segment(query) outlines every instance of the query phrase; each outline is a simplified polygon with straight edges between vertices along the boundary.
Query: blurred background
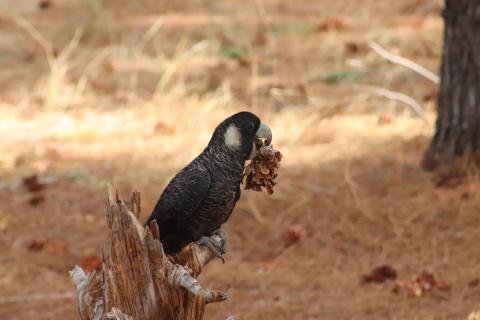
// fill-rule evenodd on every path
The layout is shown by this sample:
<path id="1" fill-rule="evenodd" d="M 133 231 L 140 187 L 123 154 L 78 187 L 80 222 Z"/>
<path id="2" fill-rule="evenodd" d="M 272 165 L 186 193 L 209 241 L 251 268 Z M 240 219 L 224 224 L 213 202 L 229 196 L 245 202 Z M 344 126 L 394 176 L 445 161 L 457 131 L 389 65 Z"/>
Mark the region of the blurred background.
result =
<path id="1" fill-rule="evenodd" d="M 273 130 L 275 147 L 285 154 L 274 195 L 245 191 L 225 229 L 230 237 L 226 264 L 214 260 L 200 277 L 201 284 L 229 292 L 228 301 L 207 306 L 207 319 L 224 319 L 232 315 L 239 319 L 465 319 L 480 302 L 478 245 L 480 241 L 478 179 L 453 172 L 425 173 L 419 164 L 434 130 L 437 85 L 401 65 L 391 63 L 371 48 L 381 48 L 411 60 L 438 74 L 441 53 L 443 25 L 440 0 L 362 1 L 202 0 L 182 1 L 126 0 L 0 0 L 0 283 L 0 319 L 77 319 L 75 292 L 67 271 L 77 264 L 89 270 L 99 267 L 105 222 L 104 196 L 106 183 L 111 180 L 126 199 L 134 189 L 142 192 L 142 219 L 146 219 L 168 180 L 205 147 L 216 125 L 229 115 L 244 109 L 258 114 Z M 418 294 L 402 284 L 425 271 L 434 277 L 439 289 Z M 380 278 L 364 277 L 384 265 Z"/>

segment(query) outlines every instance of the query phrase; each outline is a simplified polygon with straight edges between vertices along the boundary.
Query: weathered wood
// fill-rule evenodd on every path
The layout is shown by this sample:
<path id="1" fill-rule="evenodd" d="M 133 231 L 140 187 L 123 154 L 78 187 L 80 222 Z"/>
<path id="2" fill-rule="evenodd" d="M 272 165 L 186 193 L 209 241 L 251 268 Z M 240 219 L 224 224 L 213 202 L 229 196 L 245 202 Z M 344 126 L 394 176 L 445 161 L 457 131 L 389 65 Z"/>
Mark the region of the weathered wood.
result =
<path id="1" fill-rule="evenodd" d="M 441 69 L 441 79 L 438 100 L 438 115 L 436 125 L 436 132 L 429 147 L 426 152 L 422 164 L 423 168 L 429 170 L 434 169 L 440 165 L 450 161 L 455 157 L 474 154 L 478 154 L 480 150 L 480 27 L 480 0 L 446 0 L 443 13 L 445 22 L 444 39 Z"/>
<path id="2" fill-rule="evenodd" d="M 154 220 L 146 229 L 138 221 L 140 210 L 140 193 L 134 192 L 129 202 L 120 200 L 116 191 L 109 185 L 106 198 L 107 212 L 107 228 L 105 242 L 102 252 L 102 271 L 87 274 L 78 266 L 70 272 L 77 289 L 78 311 L 82 320 L 119 319 L 156 319 L 180 319 L 185 320 L 202 319 L 206 304 L 225 300 L 227 295 L 216 290 L 202 288 L 196 278 L 207 264 L 214 259 L 214 255 L 207 248 L 191 244 L 178 254 L 168 257 L 163 251 L 159 238 L 159 228 Z M 213 235 L 213 240 L 220 244 L 222 238 Z"/>

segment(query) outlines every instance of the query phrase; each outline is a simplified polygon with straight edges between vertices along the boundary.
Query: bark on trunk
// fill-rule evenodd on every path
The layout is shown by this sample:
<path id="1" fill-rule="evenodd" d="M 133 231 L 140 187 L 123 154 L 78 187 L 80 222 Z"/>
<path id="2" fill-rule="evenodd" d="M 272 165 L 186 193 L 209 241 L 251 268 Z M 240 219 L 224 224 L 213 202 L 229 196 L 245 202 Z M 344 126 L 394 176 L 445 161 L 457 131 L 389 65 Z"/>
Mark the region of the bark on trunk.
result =
<path id="1" fill-rule="evenodd" d="M 476 153 L 480 150 L 480 0 L 446 0 L 443 14 L 445 23 L 443 52 L 441 67 L 441 80 L 438 99 L 438 116 L 436 126 L 436 132 L 432 141 L 424 156 L 422 166 L 428 170 L 434 169 L 440 165 L 449 161 L 458 156 Z"/>
<path id="2" fill-rule="evenodd" d="M 202 288 L 196 279 L 201 271 L 215 256 L 206 248 L 192 244 L 173 257 L 167 257 L 164 253 L 159 238 L 159 229 L 155 221 L 145 230 L 138 220 L 140 209 L 140 195 L 136 191 L 129 202 L 121 201 L 110 185 L 106 201 L 107 209 L 107 227 L 106 238 L 102 253 L 103 257 L 102 271 L 86 274 L 78 265 L 70 274 L 76 286 L 77 292 L 78 311 L 82 320 L 99 319 L 138 319 L 195 320 L 203 318 L 206 303 L 226 300 L 227 296 L 219 291 Z M 221 238 L 215 235 L 213 239 L 220 244 Z"/>

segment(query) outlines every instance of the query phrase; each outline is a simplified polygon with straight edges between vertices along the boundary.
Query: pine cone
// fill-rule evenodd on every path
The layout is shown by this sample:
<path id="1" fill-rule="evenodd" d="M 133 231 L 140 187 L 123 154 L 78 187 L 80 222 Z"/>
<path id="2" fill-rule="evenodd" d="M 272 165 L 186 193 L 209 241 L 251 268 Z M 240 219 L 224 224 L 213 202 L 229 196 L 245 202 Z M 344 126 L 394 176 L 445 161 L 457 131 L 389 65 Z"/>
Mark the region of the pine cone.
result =
<path id="1" fill-rule="evenodd" d="M 245 167 L 245 170 L 242 176 L 242 183 L 245 183 L 244 190 L 252 189 L 261 192 L 265 188 L 270 195 L 274 193 L 273 187 L 277 184 L 274 180 L 278 177 L 277 171 L 280 166 L 282 155 L 279 151 L 274 149 L 273 146 L 262 145 L 258 150 L 256 157 Z"/>

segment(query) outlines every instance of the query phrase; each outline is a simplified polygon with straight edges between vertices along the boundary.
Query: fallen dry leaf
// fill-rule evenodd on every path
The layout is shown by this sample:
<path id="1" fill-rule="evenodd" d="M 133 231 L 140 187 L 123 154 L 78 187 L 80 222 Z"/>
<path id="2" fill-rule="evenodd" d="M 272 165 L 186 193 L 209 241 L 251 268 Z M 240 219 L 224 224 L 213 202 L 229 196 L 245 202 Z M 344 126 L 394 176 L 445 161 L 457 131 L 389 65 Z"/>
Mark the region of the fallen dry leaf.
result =
<path id="1" fill-rule="evenodd" d="M 52 1 L 50 0 L 40 0 L 38 3 L 38 7 L 43 10 L 49 9 L 52 5 Z"/>
<path id="2" fill-rule="evenodd" d="M 375 268 L 368 274 L 364 275 L 362 278 L 362 282 L 365 283 L 369 283 L 373 282 L 378 283 L 382 283 L 388 280 L 395 280 L 397 277 L 397 271 L 392 267 L 388 265 L 383 265 Z"/>
<path id="3" fill-rule="evenodd" d="M 41 251 L 44 247 L 44 242 L 39 240 L 31 240 L 27 245 L 27 249 L 31 250 L 32 251 Z"/>
<path id="4" fill-rule="evenodd" d="M 463 192 L 460 197 L 461 200 L 468 200 L 470 197 L 470 193 L 468 192 Z"/>
<path id="5" fill-rule="evenodd" d="M 63 254 L 67 252 L 67 246 L 65 242 L 52 239 L 46 239 L 42 240 L 34 239 L 27 244 L 27 249 L 31 251 L 45 251 L 56 254 Z"/>
<path id="6" fill-rule="evenodd" d="M 162 122 L 158 122 L 155 126 L 154 128 L 154 132 L 158 134 L 171 135 L 175 133 L 176 131 L 174 127 L 166 123 Z"/>
<path id="7" fill-rule="evenodd" d="M 396 281 L 393 292 L 398 293 L 403 290 L 417 297 L 421 297 L 426 293 L 434 291 L 449 291 L 451 288 L 451 286 L 438 280 L 431 272 L 423 271 L 420 275 L 414 276 L 407 280 L 400 280 Z"/>
<path id="8" fill-rule="evenodd" d="M 33 192 L 39 191 L 45 188 L 45 184 L 41 183 L 37 174 L 32 174 L 32 175 L 24 177 L 22 180 L 24 186 L 26 187 L 28 191 Z"/>
<path id="9" fill-rule="evenodd" d="M 393 118 L 389 114 L 383 113 L 381 113 L 378 117 L 378 121 L 377 121 L 379 125 L 384 125 L 391 124 L 393 122 Z"/>
<path id="10" fill-rule="evenodd" d="M 426 102 L 433 101 L 437 98 L 438 93 L 436 89 L 432 89 L 432 90 L 428 92 L 422 96 L 422 101 Z"/>
<path id="11" fill-rule="evenodd" d="M 336 30 L 337 31 L 343 31 L 349 28 L 347 24 L 343 19 L 339 18 L 331 18 L 323 21 L 318 24 L 316 30 L 321 32 L 326 31 Z"/>
<path id="12" fill-rule="evenodd" d="M 480 283 L 480 279 L 478 278 L 476 278 L 468 282 L 468 286 L 472 288 L 477 287 Z"/>
<path id="13" fill-rule="evenodd" d="M 252 64 L 252 59 L 249 57 L 245 56 L 241 56 L 237 58 L 238 65 L 242 67 L 250 67 Z"/>
<path id="14" fill-rule="evenodd" d="M 278 150 L 276 150 L 271 146 L 262 145 L 257 149 L 258 151 L 257 156 L 245 168 L 242 178 L 242 183 L 245 183 L 245 190 L 252 189 L 259 192 L 263 191 L 262 188 L 265 188 L 269 194 L 273 194 L 273 188 L 276 184 L 275 180 L 278 175 L 276 172 L 280 166 L 282 155 Z"/>
<path id="15" fill-rule="evenodd" d="M 38 206 L 45 201 L 45 196 L 41 195 L 35 195 L 29 199 L 29 203 L 32 207 L 36 207 Z"/>
<path id="16" fill-rule="evenodd" d="M 362 53 L 363 54 L 369 51 L 369 50 L 368 46 L 364 43 L 362 42 L 358 42 L 350 40 L 351 41 L 347 41 L 344 43 L 344 47 L 345 53 L 350 54 L 358 54 Z"/>
<path id="17" fill-rule="evenodd" d="M 299 225 L 292 225 L 287 228 L 282 237 L 283 240 L 286 247 L 288 247 L 298 242 L 304 237 L 306 233 L 305 229 L 301 226 Z"/>

